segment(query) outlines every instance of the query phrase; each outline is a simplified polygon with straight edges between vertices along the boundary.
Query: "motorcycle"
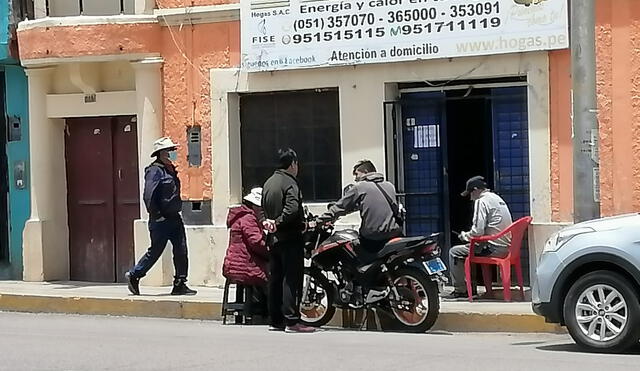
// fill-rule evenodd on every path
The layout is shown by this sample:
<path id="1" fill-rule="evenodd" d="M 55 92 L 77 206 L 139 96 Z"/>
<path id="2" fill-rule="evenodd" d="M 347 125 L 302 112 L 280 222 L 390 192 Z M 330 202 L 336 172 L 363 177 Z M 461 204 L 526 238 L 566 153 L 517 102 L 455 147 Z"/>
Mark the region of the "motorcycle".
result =
<path id="1" fill-rule="evenodd" d="M 396 238 L 389 241 L 379 252 L 375 254 L 362 250 L 358 243 L 359 235 L 355 230 L 335 230 L 333 223 L 320 221 L 306 210 L 306 228 L 304 235 L 306 259 L 301 304 L 301 320 L 305 325 L 319 327 L 327 324 L 335 314 L 336 308 L 372 310 L 379 314 L 384 314 L 388 320 L 381 324 L 385 330 L 389 329 L 417 333 L 425 332 L 433 326 L 439 314 L 440 305 L 439 294 L 447 280 L 443 274 L 447 267 L 440 258 L 440 233 L 424 236 Z"/>

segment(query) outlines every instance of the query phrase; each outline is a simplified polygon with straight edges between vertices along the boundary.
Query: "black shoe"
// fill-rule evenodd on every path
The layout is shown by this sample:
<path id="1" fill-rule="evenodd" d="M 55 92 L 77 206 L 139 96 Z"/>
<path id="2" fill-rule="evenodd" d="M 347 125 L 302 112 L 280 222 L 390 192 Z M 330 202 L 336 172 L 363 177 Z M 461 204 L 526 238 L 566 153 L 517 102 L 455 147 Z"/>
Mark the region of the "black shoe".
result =
<path id="1" fill-rule="evenodd" d="M 171 290 L 171 295 L 196 295 L 198 291 L 188 288 L 184 280 L 179 279 L 181 280 L 178 280 L 174 281 L 174 285 L 172 291 Z"/>
<path id="2" fill-rule="evenodd" d="M 140 295 L 139 286 L 139 278 L 132 276 L 130 272 L 126 272 L 125 274 L 125 278 L 128 284 L 128 288 L 130 292 L 134 295 Z"/>
<path id="3" fill-rule="evenodd" d="M 279 331 L 285 331 L 285 326 L 283 325 L 270 325 L 268 329 L 268 331 L 274 331 L 272 332 Z"/>

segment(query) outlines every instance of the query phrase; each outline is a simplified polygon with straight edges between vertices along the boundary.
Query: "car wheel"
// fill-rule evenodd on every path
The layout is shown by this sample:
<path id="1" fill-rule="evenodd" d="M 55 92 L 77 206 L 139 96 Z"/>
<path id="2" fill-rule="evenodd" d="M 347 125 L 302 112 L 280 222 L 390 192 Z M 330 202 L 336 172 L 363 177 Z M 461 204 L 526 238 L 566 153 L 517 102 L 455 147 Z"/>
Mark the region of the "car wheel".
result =
<path id="1" fill-rule="evenodd" d="M 580 345 L 598 351 L 611 352 L 624 350 L 638 343 L 640 336 L 640 308 L 639 299 L 637 294 L 627 279 L 616 273 L 609 271 L 595 271 L 580 277 L 570 288 L 565 298 L 563 310 L 565 322 L 572 338 Z"/>

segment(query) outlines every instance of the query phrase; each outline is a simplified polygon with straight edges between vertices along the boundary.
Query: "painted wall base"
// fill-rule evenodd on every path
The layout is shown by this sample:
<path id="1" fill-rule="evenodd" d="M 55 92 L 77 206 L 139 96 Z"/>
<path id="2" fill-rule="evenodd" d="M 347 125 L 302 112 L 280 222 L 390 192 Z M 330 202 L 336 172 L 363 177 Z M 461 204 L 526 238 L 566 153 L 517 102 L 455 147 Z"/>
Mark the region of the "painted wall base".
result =
<path id="1" fill-rule="evenodd" d="M 224 278 L 222 274 L 222 264 L 228 242 L 228 233 L 226 227 L 216 227 L 210 225 L 206 226 L 187 226 L 186 230 L 189 259 L 189 272 L 188 279 L 190 285 L 224 286 Z M 162 286 L 171 285 L 174 274 L 171 243 L 168 244 L 162 256 L 141 282 L 141 286 Z M 147 220 L 137 220 L 134 225 L 135 249 L 136 261 L 140 258 L 150 246 L 150 240 Z"/>
<path id="2" fill-rule="evenodd" d="M 23 279 L 26 281 L 36 281 L 69 280 L 69 268 L 68 231 L 67 226 L 59 222 L 44 220 L 39 220 L 29 219 L 26 224 L 23 235 L 24 241 L 23 259 L 24 263 Z"/>

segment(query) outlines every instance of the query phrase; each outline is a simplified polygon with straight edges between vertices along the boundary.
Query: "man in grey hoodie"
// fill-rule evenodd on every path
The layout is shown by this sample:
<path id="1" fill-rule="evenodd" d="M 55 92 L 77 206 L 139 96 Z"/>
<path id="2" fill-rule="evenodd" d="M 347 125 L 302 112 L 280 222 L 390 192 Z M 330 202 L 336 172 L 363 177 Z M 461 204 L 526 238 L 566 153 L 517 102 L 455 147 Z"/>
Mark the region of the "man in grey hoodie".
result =
<path id="1" fill-rule="evenodd" d="M 464 262 L 470 251 L 469 241 L 473 237 L 477 237 L 497 234 L 501 232 L 512 224 L 512 216 L 506 203 L 501 197 L 487 189 L 487 184 L 482 176 L 474 176 L 467 181 L 465 191 L 460 194 L 464 197 L 469 196 L 474 203 L 473 220 L 471 230 L 460 233 L 459 239 L 468 243 L 452 247 L 449 252 L 451 277 L 454 291 L 445 298 L 467 298 L 467 294 L 464 267 Z M 510 235 L 506 235 L 497 240 L 474 246 L 474 254 L 477 256 L 504 257 L 508 255 L 508 250 L 511 240 Z M 475 288 L 475 282 L 472 286 Z"/>
<path id="2" fill-rule="evenodd" d="M 381 250 L 389 240 L 402 235 L 402 228 L 397 214 L 398 206 L 396 199 L 396 191 L 393 184 L 385 180 L 383 175 L 378 173 L 373 163 L 368 160 L 361 160 L 352 168 L 356 183 L 347 188 L 342 198 L 330 207 L 328 211 L 319 218 L 323 219 L 334 220 L 340 217 L 356 211 L 360 212 L 361 219 L 360 234 L 360 245 L 365 252 L 373 254 Z"/>

